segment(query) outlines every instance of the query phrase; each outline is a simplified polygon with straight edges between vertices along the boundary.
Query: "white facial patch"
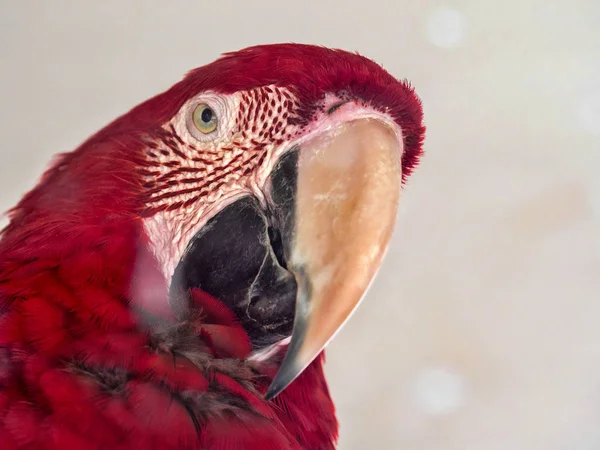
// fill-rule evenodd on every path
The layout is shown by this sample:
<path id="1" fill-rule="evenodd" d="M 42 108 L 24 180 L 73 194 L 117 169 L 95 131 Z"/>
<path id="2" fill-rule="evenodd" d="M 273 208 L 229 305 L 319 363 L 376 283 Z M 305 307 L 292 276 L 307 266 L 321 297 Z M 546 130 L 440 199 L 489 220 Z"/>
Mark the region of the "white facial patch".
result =
<path id="1" fill-rule="evenodd" d="M 149 194 L 144 222 L 145 229 L 152 243 L 153 251 L 168 282 L 191 239 L 210 218 L 240 197 L 260 192 L 266 180 L 263 174 L 270 173 L 274 160 L 271 156 L 274 150 L 290 140 L 297 127 L 288 123 L 287 119 L 293 117 L 297 104 L 291 94 L 284 89 L 272 86 L 266 86 L 253 90 L 227 95 L 204 93 L 186 102 L 175 116 L 163 126 L 160 133 L 149 140 L 146 155 L 148 165 L 145 169 L 144 186 Z M 192 116 L 194 109 L 200 104 L 207 104 L 217 116 L 218 124 L 214 132 L 205 134 L 194 128 Z"/>

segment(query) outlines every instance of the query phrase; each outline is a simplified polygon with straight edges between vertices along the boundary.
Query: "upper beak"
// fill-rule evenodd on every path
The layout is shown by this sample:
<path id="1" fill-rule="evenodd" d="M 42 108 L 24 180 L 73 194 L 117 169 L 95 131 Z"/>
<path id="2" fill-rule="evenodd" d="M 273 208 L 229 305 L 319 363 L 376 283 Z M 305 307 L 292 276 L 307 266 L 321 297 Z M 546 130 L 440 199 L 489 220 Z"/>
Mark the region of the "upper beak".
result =
<path id="1" fill-rule="evenodd" d="M 382 121 L 375 119 L 358 119 L 341 125 L 303 144 L 296 157 L 296 180 L 293 219 L 286 241 L 286 261 L 289 269 L 295 276 L 297 285 L 296 310 L 291 341 L 281 366 L 266 393 L 267 400 L 273 398 L 288 386 L 320 353 L 357 307 L 380 266 L 394 228 L 401 186 L 401 141 L 393 129 Z"/>

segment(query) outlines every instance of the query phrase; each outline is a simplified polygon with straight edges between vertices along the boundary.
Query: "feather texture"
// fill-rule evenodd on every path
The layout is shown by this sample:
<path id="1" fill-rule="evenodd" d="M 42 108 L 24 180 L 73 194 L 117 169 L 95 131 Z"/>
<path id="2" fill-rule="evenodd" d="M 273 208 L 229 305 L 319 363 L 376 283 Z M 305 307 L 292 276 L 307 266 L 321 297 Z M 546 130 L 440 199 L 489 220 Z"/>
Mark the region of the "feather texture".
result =
<path id="1" fill-rule="evenodd" d="M 326 93 L 349 96 L 389 115 L 400 125 L 404 142 L 403 177 L 407 177 L 419 160 L 424 133 L 421 105 L 409 83 L 396 80 L 377 64 L 357 54 L 306 45 L 284 44 L 251 48 L 226 55 L 215 62 L 195 70 L 170 89 L 136 107 L 88 139 L 75 151 L 59 156 L 34 189 L 10 212 L 10 223 L 2 233 L 0 243 L 0 440 L 2 449 L 168 449 L 327 450 L 335 448 L 338 426 L 323 372 L 323 355 L 319 356 L 286 390 L 270 403 L 262 397 L 281 363 L 284 349 L 266 362 L 257 363 L 247 358 L 252 350 L 250 339 L 234 315 L 220 301 L 199 290 L 170 295 L 143 222 L 150 198 L 146 183 L 153 173 L 148 167 L 148 143 L 160 136 L 177 153 L 177 138 L 165 135 L 165 127 L 186 101 L 204 91 L 226 94 L 272 86 L 293 94 L 294 114 L 284 119 L 300 127 L 310 122 Z M 250 144 L 263 148 L 267 144 L 249 139 Z"/>

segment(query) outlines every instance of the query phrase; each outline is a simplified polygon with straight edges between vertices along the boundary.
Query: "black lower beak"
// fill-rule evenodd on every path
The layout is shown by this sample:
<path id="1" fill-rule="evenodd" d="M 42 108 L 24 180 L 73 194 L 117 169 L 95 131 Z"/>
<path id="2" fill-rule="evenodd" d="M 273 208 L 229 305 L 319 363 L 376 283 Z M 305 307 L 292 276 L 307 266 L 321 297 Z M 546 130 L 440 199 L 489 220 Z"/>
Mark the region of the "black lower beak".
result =
<path id="1" fill-rule="evenodd" d="M 236 315 L 248 333 L 254 348 L 259 349 L 277 342 L 291 335 L 294 321 L 297 288 L 295 276 L 288 270 L 284 245 L 293 227 L 297 151 L 290 151 L 279 162 L 272 174 L 269 189 L 273 193 L 268 205 L 262 207 L 257 197 L 244 196 L 226 207 L 207 222 L 190 243 L 173 276 L 171 287 L 171 302 L 184 302 L 173 305 L 175 310 L 185 312 L 186 296 L 179 293 L 194 288 L 199 288 L 224 302 Z"/>

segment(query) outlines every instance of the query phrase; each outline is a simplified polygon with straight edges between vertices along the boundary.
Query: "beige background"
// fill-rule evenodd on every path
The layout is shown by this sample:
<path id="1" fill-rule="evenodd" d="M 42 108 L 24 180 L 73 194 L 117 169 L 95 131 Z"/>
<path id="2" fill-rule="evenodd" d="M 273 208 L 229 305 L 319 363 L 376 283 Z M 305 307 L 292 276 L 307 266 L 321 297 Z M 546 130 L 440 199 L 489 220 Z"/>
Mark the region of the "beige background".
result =
<path id="1" fill-rule="evenodd" d="M 341 421 L 341 449 L 514 450 L 591 450 L 600 448 L 600 235 L 600 2 L 596 0 L 429 0 L 425 1 L 337 0 L 309 2 L 281 0 L 225 1 L 166 1 L 0 0 L 0 135 L 2 162 L 0 169 L 0 207 L 4 211 L 32 186 L 54 153 L 71 149 L 118 114 L 176 82 L 188 69 L 212 61 L 219 53 L 259 43 L 297 41 L 357 50 L 379 62 L 397 76 L 410 78 L 423 98 L 428 129 L 425 159 L 407 188 L 397 233 L 384 267 L 362 308 L 330 347 L 327 366 Z"/>

